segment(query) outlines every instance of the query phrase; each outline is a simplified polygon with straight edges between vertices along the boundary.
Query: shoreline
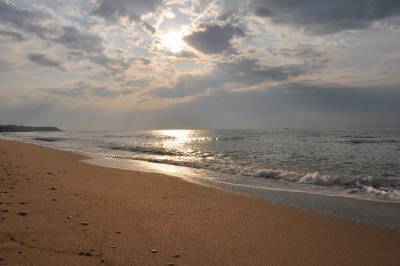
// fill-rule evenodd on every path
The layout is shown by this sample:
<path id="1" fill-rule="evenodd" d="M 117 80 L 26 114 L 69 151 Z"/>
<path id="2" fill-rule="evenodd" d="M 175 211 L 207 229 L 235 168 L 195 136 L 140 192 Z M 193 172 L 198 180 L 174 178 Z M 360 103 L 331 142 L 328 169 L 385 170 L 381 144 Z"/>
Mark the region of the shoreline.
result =
<path id="1" fill-rule="evenodd" d="M 270 184 L 272 187 L 259 187 L 246 185 L 242 183 L 232 183 L 204 178 L 204 176 L 213 176 L 213 173 L 209 173 L 203 169 L 194 169 L 181 166 L 144 161 L 120 158 L 113 158 L 98 156 L 90 152 L 81 152 L 74 149 L 66 149 L 40 142 L 38 143 L 22 140 L 10 140 L 14 141 L 36 145 L 52 149 L 75 153 L 86 158 L 82 162 L 102 167 L 133 171 L 163 174 L 199 185 L 220 189 L 225 191 L 237 193 L 266 201 L 303 209 L 328 215 L 337 218 L 357 222 L 365 223 L 393 229 L 400 230 L 400 202 L 391 200 L 374 199 L 367 197 L 353 196 L 327 191 L 321 191 L 319 187 L 314 190 L 301 189 L 297 188 L 288 189 L 281 186 L 277 188 L 276 184 Z M 182 168 L 190 169 L 182 172 Z M 147 165 L 143 168 L 143 163 Z"/>
<path id="2" fill-rule="evenodd" d="M 246 196 L 196 184 L 167 175 L 101 167 L 80 162 L 84 157 L 73 153 L 25 143 L 0 140 L 1 208 L 1 215 L 0 264 L 74 264 L 97 265 L 101 263 L 110 265 L 123 264 L 139 264 L 164 265 L 170 263 L 186 265 L 230 265 L 234 264 L 257 265 L 263 264 L 330 265 L 399 265 L 400 261 L 397 249 L 400 244 L 400 231 L 342 220 L 322 214 L 272 203 Z"/>
<path id="3" fill-rule="evenodd" d="M 172 164 L 136 159 L 130 159 L 123 157 L 117 157 L 99 156 L 92 151 L 90 152 L 84 152 L 74 149 L 51 145 L 52 142 L 43 141 L 35 142 L 29 139 L 14 139 L 0 138 L 0 140 L 13 141 L 41 146 L 42 147 L 74 153 L 82 156 L 87 157 L 84 162 L 102 167 L 103 167 L 142 172 L 158 173 L 180 178 L 187 181 L 202 185 L 208 185 L 212 187 L 222 188 L 231 187 L 254 188 L 252 189 L 294 193 L 298 193 L 325 197 L 340 198 L 370 202 L 375 202 L 387 204 L 400 204 L 400 199 L 386 199 L 382 197 L 368 195 L 352 194 L 344 190 L 342 191 L 334 191 L 329 188 L 322 186 L 310 184 L 300 184 L 305 186 L 298 186 L 290 183 L 278 184 L 272 179 L 271 186 L 260 186 L 242 183 L 232 183 L 225 181 L 211 181 L 208 179 L 200 179 L 195 176 L 205 176 L 203 175 L 218 176 L 220 177 L 224 175 L 220 173 L 216 175 L 210 170 L 199 168 L 193 168 L 189 166 Z M 159 165 L 170 168 L 186 168 L 198 172 L 195 174 L 190 173 L 190 178 L 187 178 L 188 172 L 180 174 L 157 170 L 158 167 L 126 166 L 127 164 L 113 164 L 106 161 L 121 161 L 138 162 L 141 164 Z M 245 178 L 245 175 L 241 175 L 240 178 Z M 400 223 L 396 227 L 400 228 Z M 220 186 L 215 184 L 223 184 Z M 227 191 L 235 191 L 229 189 Z M 263 177 L 256 177 L 261 179 Z M 40 137 L 34 139 L 40 139 Z M 244 194 L 249 195 L 249 193 Z"/>
<path id="4" fill-rule="evenodd" d="M 99 157 L 85 160 L 82 162 L 102 167 L 143 172 L 164 174 L 190 182 L 198 185 L 221 189 L 228 192 L 234 192 L 255 198 L 261 199 L 267 202 L 271 202 L 312 211 L 329 215 L 333 217 L 351 221 L 364 223 L 400 230 L 400 202 L 369 199 L 342 195 L 326 194 L 313 191 L 292 190 L 283 188 L 275 187 L 270 188 L 266 187 L 258 187 L 232 183 L 216 180 L 211 180 L 193 175 L 189 177 L 185 176 L 186 172 L 182 174 L 177 174 L 182 167 L 176 166 L 172 166 L 178 172 L 169 171 L 170 173 L 157 170 L 161 167 L 172 168 L 171 165 L 158 164 L 145 162 L 146 165 L 154 165 L 154 167 L 148 166 L 143 168 L 143 161 L 137 161 L 128 159 L 119 159 Z M 139 164 L 134 163 L 139 162 Z"/>

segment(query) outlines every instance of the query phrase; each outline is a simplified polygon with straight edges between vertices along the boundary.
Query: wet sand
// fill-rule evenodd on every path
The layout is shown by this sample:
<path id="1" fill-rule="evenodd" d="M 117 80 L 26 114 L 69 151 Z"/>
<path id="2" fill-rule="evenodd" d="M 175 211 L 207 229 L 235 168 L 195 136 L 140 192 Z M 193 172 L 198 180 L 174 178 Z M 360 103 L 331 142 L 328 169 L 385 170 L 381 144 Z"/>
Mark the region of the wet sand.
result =
<path id="1" fill-rule="evenodd" d="M 177 178 L 160 174 L 120 170 L 90 165 L 80 162 L 84 157 L 75 154 L 32 145 L 8 141 L 0 141 L 0 264 L 9 265 L 170 265 L 372 265 L 400 265 L 400 231 L 337 219 L 321 214 L 271 203 L 234 193 L 190 183 Z"/>

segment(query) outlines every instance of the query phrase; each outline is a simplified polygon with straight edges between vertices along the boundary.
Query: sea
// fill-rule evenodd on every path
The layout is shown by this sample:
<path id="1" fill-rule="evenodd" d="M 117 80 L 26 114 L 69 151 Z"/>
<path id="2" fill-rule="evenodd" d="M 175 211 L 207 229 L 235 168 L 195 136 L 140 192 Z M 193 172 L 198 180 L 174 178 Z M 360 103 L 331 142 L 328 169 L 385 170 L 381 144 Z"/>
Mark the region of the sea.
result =
<path id="1" fill-rule="evenodd" d="M 91 157 L 85 162 L 103 166 L 142 171 L 157 172 L 176 176 L 192 182 L 242 193 L 270 201 L 330 214 L 337 217 L 391 227 L 400 229 L 400 129 L 356 129 L 352 130 L 334 129 L 325 130 L 307 129 L 282 129 L 278 130 L 173 130 L 117 131 L 113 130 L 95 131 L 28 132 L 10 133 L 1 133 L 0 138 L 16 140 L 79 153 Z"/>

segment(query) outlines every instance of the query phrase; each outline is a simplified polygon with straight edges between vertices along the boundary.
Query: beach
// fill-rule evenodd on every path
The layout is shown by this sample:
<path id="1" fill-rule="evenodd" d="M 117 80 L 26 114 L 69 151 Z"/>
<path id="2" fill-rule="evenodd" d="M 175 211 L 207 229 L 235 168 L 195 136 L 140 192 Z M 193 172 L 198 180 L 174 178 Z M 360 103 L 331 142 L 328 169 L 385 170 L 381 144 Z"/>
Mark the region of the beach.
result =
<path id="1" fill-rule="evenodd" d="M 361 223 L 352 222 L 305 210 L 272 203 L 240 194 L 191 183 L 175 177 L 156 173 L 149 173 L 108 168 L 91 165 L 81 162 L 85 157 L 72 153 L 19 142 L 0 140 L 0 264 L 9 265 L 223 265 L 400 265 L 400 231 Z"/>

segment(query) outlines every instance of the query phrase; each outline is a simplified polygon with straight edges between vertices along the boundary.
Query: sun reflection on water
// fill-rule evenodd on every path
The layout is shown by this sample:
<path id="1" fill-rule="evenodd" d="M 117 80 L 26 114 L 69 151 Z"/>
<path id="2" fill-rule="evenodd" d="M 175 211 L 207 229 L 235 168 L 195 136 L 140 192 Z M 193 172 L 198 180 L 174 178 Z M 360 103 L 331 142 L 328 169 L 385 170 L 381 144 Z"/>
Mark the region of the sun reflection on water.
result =
<path id="1" fill-rule="evenodd" d="M 157 133 L 161 135 L 163 137 L 160 144 L 166 149 L 175 151 L 179 153 L 185 154 L 189 154 L 193 152 L 193 149 L 190 144 L 193 140 L 194 135 L 194 131 L 192 130 L 159 130 Z"/>
<path id="2" fill-rule="evenodd" d="M 194 132 L 193 130 L 160 130 L 157 132 L 163 136 L 172 137 L 168 139 L 171 140 L 171 139 L 175 142 L 180 144 L 189 142 Z"/>

